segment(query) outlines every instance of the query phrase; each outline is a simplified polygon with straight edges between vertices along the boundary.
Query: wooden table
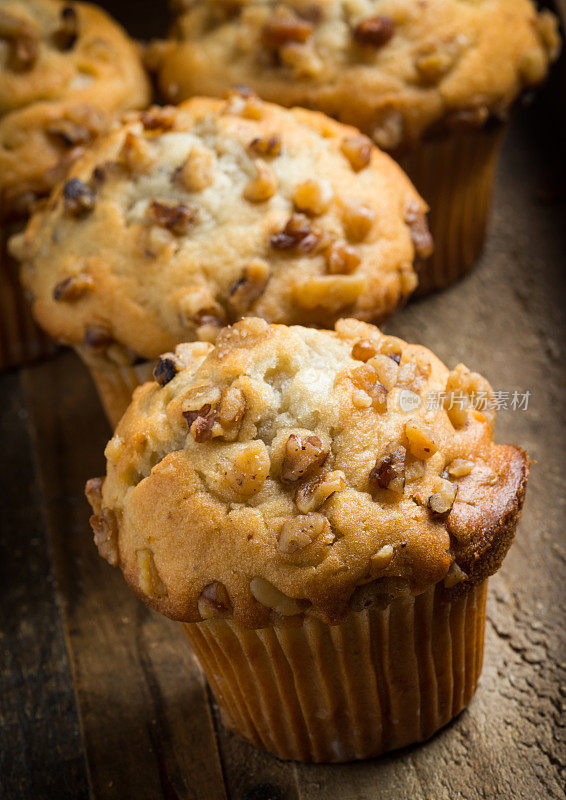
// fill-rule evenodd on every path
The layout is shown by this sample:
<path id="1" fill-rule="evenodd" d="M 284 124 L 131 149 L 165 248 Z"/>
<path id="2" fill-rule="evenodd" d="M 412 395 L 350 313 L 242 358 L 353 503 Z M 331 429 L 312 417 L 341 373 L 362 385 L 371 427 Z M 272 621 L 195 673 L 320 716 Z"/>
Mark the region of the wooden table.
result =
<path id="1" fill-rule="evenodd" d="M 88 374 L 74 355 L 65 351 L 51 361 L 0 376 L 1 487 L 0 537 L 0 797 L 4 800 L 91 798 L 98 800 L 327 800 L 453 800 L 562 798 L 566 764 L 566 656 L 564 621 L 565 558 L 564 513 L 566 468 L 565 293 L 566 236 L 565 153 L 560 153 L 549 93 L 520 119 L 506 145 L 498 182 L 491 236 L 483 259 L 472 276 L 447 292 L 412 303 L 389 325 L 389 331 L 429 346 L 451 365 L 461 360 L 486 374 L 498 391 L 531 391 L 528 411 L 501 410 L 496 429 L 499 440 L 521 443 L 537 463 L 533 466 L 526 506 L 518 537 L 500 573 L 490 583 L 485 667 L 480 688 L 469 709 L 430 742 L 378 760 L 338 766 L 308 766 L 282 762 L 251 747 L 223 728 L 209 691 L 179 627 L 149 611 L 126 587 L 119 572 L 100 560 L 93 545 L 83 487 L 86 478 L 103 473 L 103 447 L 110 434 Z"/>

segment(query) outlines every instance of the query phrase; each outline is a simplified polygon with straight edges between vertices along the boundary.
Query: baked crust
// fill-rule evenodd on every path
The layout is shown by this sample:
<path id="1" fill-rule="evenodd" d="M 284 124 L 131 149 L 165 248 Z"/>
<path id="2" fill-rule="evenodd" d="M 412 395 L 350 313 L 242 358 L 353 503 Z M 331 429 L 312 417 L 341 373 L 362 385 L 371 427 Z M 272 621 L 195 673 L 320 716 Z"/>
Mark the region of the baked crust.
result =
<path id="1" fill-rule="evenodd" d="M 101 365 L 127 362 L 137 356 L 153 358 L 183 341 L 213 337 L 221 326 L 249 313 L 282 323 L 297 323 L 329 327 L 344 313 L 373 321 L 382 320 L 399 306 L 415 286 L 414 258 L 431 251 L 425 216 L 427 208 L 401 169 L 359 132 L 312 111 L 281 109 L 245 92 L 232 94 L 225 100 L 195 98 L 176 108 L 168 107 L 131 115 L 130 120 L 101 139 L 73 165 L 66 182 L 58 186 L 47 207 L 34 214 L 23 237 L 12 243 L 13 253 L 23 261 L 22 279 L 34 298 L 33 311 L 38 321 L 54 337 L 84 348 L 84 357 Z"/>
<path id="2" fill-rule="evenodd" d="M 429 0 L 419 3 L 409 0 L 288 0 L 282 3 L 277 0 L 211 0 L 207 2 L 190 2 L 179 16 L 168 43 L 158 42 L 149 51 L 148 63 L 157 70 L 161 91 L 173 103 L 195 94 L 220 95 L 228 85 L 247 84 L 269 101 L 318 109 L 373 136 L 380 147 L 395 152 L 420 140 L 431 129 L 483 125 L 490 115 L 504 116 L 522 90 L 540 83 L 560 48 L 556 19 L 547 10 L 538 14 L 532 0 L 492 0 L 488 2 L 462 2 L 458 0 Z"/>
<path id="3" fill-rule="evenodd" d="M 115 112 L 146 106 L 150 99 L 149 85 L 137 47 L 116 22 L 100 9 L 87 3 L 65 3 L 58 0 L 0 0 L 0 178 L 0 216 L 17 216 L 27 213 L 39 196 L 43 197 L 64 174 L 69 165 L 95 137 L 108 128 Z"/>
<path id="4" fill-rule="evenodd" d="M 339 321 L 334 332 L 269 324 L 249 317 L 222 331 L 215 344 L 197 343 L 182 345 L 159 362 L 156 382 L 140 386 L 106 450 L 107 476 L 88 486 L 95 540 L 103 556 L 121 568 L 128 582 L 144 601 L 169 617 L 186 621 L 228 615 L 247 627 L 293 623 L 310 613 L 330 623 L 371 602 L 383 604 L 406 592 L 417 594 L 441 582 L 448 597 L 466 591 L 497 570 L 514 536 L 524 497 L 529 460 L 522 449 L 493 444 L 490 384 L 461 365 L 451 372 L 428 350 L 382 334 L 377 328 L 352 319 Z"/>

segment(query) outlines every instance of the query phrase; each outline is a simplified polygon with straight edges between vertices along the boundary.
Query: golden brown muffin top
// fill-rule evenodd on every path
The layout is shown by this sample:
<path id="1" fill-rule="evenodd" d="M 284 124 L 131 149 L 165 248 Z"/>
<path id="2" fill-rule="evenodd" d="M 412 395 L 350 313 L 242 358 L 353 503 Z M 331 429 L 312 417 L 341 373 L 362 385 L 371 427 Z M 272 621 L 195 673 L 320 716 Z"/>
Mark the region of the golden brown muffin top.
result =
<path id="1" fill-rule="evenodd" d="M 413 143 L 436 127 L 449 128 L 483 124 L 489 115 L 503 116 L 523 89 L 540 83 L 560 48 L 556 19 L 548 10 L 538 13 L 531 0 L 316 0 L 216 0 L 198 1 L 178 4 L 186 9 L 178 18 L 169 43 L 157 43 L 150 51 L 149 63 L 158 71 L 161 89 L 173 103 L 197 93 L 219 95 L 230 84 L 248 84 L 264 98 L 285 105 L 298 105 L 317 109 L 366 131 L 383 149 L 394 150 Z"/>
<path id="2" fill-rule="evenodd" d="M 108 115 L 115 111 L 145 106 L 149 101 L 149 88 L 137 49 L 117 23 L 95 6 L 80 2 L 66 3 L 55 0 L 0 0 L 0 211 L 3 215 L 24 210 L 37 196 L 46 193 L 60 172 L 76 154 L 109 124 Z"/>
<path id="3" fill-rule="evenodd" d="M 145 602 L 174 619 L 189 621 L 228 615 L 245 626 L 256 627 L 312 614 L 333 623 L 351 608 L 387 601 L 402 592 L 418 593 L 442 581 L 448 595 L 464 591 L 498 569 L 513 538 L 524 495 L 528 465 L 526 454 L 516 447 L 493 444 L 490 384 L 460 364 L 450 372 L 429 350 L 383 334 L 375 327 L 352 319 L 338 321 L 335 332 L 268 324 L 259 318 L 247 318 L 222 331 L 214 345 L 205 342 L 182 345 L 159 360 L 155 382 L 141 386 L 106 449 L 107 476 L 87 483 L 87 494 L 95 513 L 91 520 L 100 554 L 123 571 L 128 583 Z"/>
<path id="4" fill-rule="evenodd" d="M 396 308 L 416 285 L 413 259 L 430 251 L 431 242 L 424 217 L 426 206 L 400 168 L 359 132 L 312 111 L 284 109 L 258 100 L 254 95 L 235 93 L 226 100 L 194 99 L 176 108 L 165 108 L 132 115 L 130 120 L 101 140 L 74 164 L 66 182 L 58 187 L 47 207 L 38 212 L 12 248 L 24 264 L 22 278 L 33 296 L 35 317 L 53 336 L 83 347 L 87 360 L 124 363 L 137 356 L 152 358 L 184 341 L 213 337 L 220 327 L 249 313 L 277 322 L 330 326 L 344 313 L 379 321 Z"/>

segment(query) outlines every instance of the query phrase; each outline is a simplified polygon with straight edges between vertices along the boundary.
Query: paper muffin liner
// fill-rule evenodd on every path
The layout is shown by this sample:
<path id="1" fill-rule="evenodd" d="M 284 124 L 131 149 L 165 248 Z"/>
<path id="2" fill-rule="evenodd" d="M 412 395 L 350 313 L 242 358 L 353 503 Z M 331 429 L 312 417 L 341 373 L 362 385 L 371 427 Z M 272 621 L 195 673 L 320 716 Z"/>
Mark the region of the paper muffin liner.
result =
<path id="1" fill-rule="evenodd" d="M 29 306 L 19 281 L 17 264 L 10 256 L 7 249 L 8 240 L 12 235 L 21 231 L 22 225 L 13 224 L 0 227 L 0 370 L 22 365 L 56 353 L 57 345 L 39 329 L 33 320 Z"/>
<path id="2" fill-rule="evenodd" d="M 152 375 L 154 362 L 144 360 L 142 363 L 132 366 L 96 368 L 88 365 L 106 415 L 113 430 L 130 404 L 133 391 L 138 386 L 153 379 Z"/>
<path id="3" fill-rule="evenodd" d="M 384 609 L 371 608 L 349 614 L 342 623 L 333 627 L 310 617 L 300 625 L 249 630 L 227 619 L 209 620 L 197 623 L 181 623 L 202 666 L 227 726 L 253 743 L 285 759 L 321 762 L 339 762 L 372 757 L 428 738 L 458 714 L 469 703 L 475 691 L 482 668 L 487 581 L 457 599 L 446 601 L 436 586 L 419 596 L 397 599 Z"/>
<path id="4" fill-rule="evenodd" d="M 485 128 L 424 141 L 398 161 L 430 207 L 429 225 L 434 241 L 434 253 L 430 258 L 418 265 L 419 284 L 415 294 L 421 294 L 446 287 L 465 275 L 471 268 L 482 251 L 486 235 L 496 166 L 498 157 L 507 126 L 502 123 L 491 123 Z"/>

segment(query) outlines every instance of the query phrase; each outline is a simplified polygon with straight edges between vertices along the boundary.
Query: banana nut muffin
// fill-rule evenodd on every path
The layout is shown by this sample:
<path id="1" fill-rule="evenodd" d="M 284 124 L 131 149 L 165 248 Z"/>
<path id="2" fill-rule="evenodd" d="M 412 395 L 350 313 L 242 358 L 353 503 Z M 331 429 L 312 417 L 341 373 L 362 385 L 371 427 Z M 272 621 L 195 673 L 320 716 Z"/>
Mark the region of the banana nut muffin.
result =
<path id="1" fill-rule="evenodd" d="M 159 359 L 154 381 L 137 389 L 130 407 L 106 448 L 107 478 L 90 481 L 86 491 L 95 513 L 91 520 L 100 554 L 122 569 L 129 584 L 145 602 L 174 619 L 190 622 L 225 616 L 244 626 L 259 628 L 290 617 L 316 617 L 334 625 L 352 608 L 361 608 L 374 597 L 388 598 L 403 589 L 414 595 L 438 584 L 449 598 L 467 592 L 497 570 L 512 541 L 523 502 L 528 468 L 527 455 L 517 447 L 493 444 L 490 384 L 460 364 L 451 372 L 428 350 L 382 334 L 377 328 L 355 320 L 339 320 L 335 332 L 268 324 L 259 318 L 247 318 L 221 332 L 215 343 L 185 344 Z M 406 397 L 422 401 L 408 414 Z M 436 409 L 430 399 L 436 394 L 442 398 Z"/>
<path id="2" fill-rule="evenodd" d="M 47 194 L 75 157 L 102 131 L 108 128 L 112 115 L 120 110 L 145 107 L 150 99 L 149 86 L 136 46 L 119 26 L 101 9 L 83 2 L 64 3 L 57 0 L 0 0 L 0 217 L 26 214 L 36 198 Z"/>
<path id="3" fill-rule="evenodd" d="M 33 216 L 24 235 L 13 241 L 13 251 L 23 263 L 22 278 L 33 297 L 34 316 L 53 337 L 78 346 L 90 364 L 126 364 L 138 358 L 152 359 L 183 341 L 213 337 L 221 326 L 250 312 L 276 322 L 329 326 L 344 312 L 368 320 L 380 320 L 393 311 L 416 285 L 413 263 L 418 254 L 426 254 L 432 247 L 425 220 L 426 206 L 400 168 L 359 132 L 315 112 L 279 108 L 237 91 L 225 100 L 196 98 L 176 108 L 166 107 L 131 115 L 128 121 L 98 141 L 73 166 L 65 182 L 57 187 L 48 204 Z"/>
<path id="4" fill-rule="evenodd" d="M 538 13 L 532 0 L 315 0 L 201 0 L 180 3 L 181 10 L 168 43 L 156 43 L 149 59 L 158 71 L 160 86 L 168 100 L 177 102 L 197 93 L 219 95 L 231 84 L 247 84 L 266 99 L 286 105 L 299 105 L 318 109 L 373 136 L 379 146 L 394 153 L 419 141 L 424 135 L 463 126 L 481 127 L 489 116 L 503 117 L 522 90 L 540 83 L 560 48 L 556 19 L 548 10 Z"/>

